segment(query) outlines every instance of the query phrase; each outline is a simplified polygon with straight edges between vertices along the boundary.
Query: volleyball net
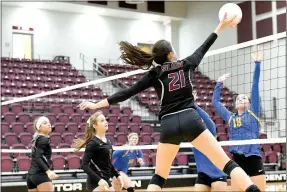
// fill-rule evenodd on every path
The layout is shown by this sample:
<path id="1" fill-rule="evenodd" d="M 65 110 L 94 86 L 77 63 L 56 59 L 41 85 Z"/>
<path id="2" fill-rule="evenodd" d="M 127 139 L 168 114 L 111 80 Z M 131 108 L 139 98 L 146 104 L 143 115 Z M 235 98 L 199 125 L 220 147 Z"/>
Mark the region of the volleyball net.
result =
<path id="1" fill-rule="evenodd" d="M 53 130 L 50 136 L 53 153 L 52 157 L 54 169 L 66 173 L 71 172 L 75 173 L 80 167 L 80 160 L 84 149 L 75 154 L 71 146 L 73 139 L 83 137 L 87 119 L 96 111 L 91 110 L 82 111 L 76 106 L 84 100 L 98 101 L 120 90 L 131 86 L 144 75 L 146 71 L 122 64 L 93 63 L 94 71 L 78 71 L 70 64 L 65 62 L 44 60 L 23 60 L 15 58 L 2 58 L 1 69 L 1 111 L 2 121 L 1 125 L 2 141 L 1 149 L 2 161 L 2 176 L 8 176 L 26 173 L 29 168 L 31 140 L 34 133 L 33 124 L 34 119 L 43 115 L 50 119 Z M 262 156 L 266 166 L 272 171 L 280 169 L 286 169 L 286 38 L 286 32 L 208 52 L 196 72 L 192 82 L 197 93 L 197 104 L 207 112 L 215 123 L 217 128 L 217 138 L 220 144 L 230 157 L 229 146 L 234 145 L 261 144 Z M 130 169 L 137 177 L 147 174 L 139 171 L 155 169 L 155 156 L 160 133 L 157 115 L 160 109 L 159 100 L 153 88 L 149 88 L 120 104 L 101 109 L 109 121 L 108 137 L 114 145 L 114 150 L 142 149 L 146 164 L 145 168 L 139 168 L 135 163 Z M 250 94 L 254 66 L 251 55 L 252 47 L 258 47 L 265 52 L 261 67 L 260 84 L 260 96 L 261 116 L 260 139 L 233 141 L 229 141 L 229 126 L 219 115 L 210 103 L 217 78 L 226 73 L 231 73 L 230 79 L 226 80 L 221 97 L 221 101 L 230 111 L 234 111 L 234 105 L 235 97 L 241 93 Z M 174 161 L 172 175 L 183 175 L 196 174 L 195 165 L 190 143 L 182 143 L 179 155 Z M 127 141 L 126 135 L 130 132 L 137 132 L 139 136 L 139 145 L 134 147 L 123 146 Z"/>

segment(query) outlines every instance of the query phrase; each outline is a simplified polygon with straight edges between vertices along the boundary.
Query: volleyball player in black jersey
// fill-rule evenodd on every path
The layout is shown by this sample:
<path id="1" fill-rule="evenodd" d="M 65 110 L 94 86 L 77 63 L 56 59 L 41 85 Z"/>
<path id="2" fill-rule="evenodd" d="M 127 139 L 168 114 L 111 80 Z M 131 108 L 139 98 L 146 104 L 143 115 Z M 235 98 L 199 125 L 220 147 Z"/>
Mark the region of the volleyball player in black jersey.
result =
<path id="1" fill-rule="evenodd" d="M 92 192 L 99 191 L 115 191 L 114 187 L 115 188 L 120 189 L 122 188 L 122 183 L 121 178 L 119 173 L 112 164 L 112 146 L 110 142 L 106 137 L 105 134 L 108 128 L 108 124 L 102 112 L 96 112 L 89 118 L 85 132 L 85 140 L 79 138 L 74 141 L 73 146 L 77 151 L 86 145 L 84 155 L 82 161 L 81 166 L 85 173 L 88 175 L 87 180 L 87 189 Z M 110 183 L 110 178 L 113 178 L 113 187 L 111 181 Z"/>
<path id="2" fill-rule="evenodd" d="M 206 128 L 200 117 L 195 110 L 194 104 L 194 100 L 191 81 L 194 71 L 197 67 L 208 50 L 217 38 L 219 32 L 232 25 L 232 20 L 227 20 L 225 16 L 216 29 L 194 53 L 186 58 L 178 61 L 171 45 L 167 40 L 161 40 L 155 43 L 152 50 L 152 54 L 148 54 L 137 47 L 125 42 L 120 42 L 121 58 L 125 63 L 150 69 L 145 76 L 131 87 L 120 91 L 109 97 L 97 103 L 83 102 L 78 106 L 82 109 L 95 109 L 100 108 L 123 101 L 150 87 L 154 87 L 161 101 L 161 110 L 158 117 L 161 121 L 161 132 L 160 141 L 158 145 L 156 160 L 156 167 L 155 174 L 152 178 L 148 187 L 148 191 L 160 191 L 164 185 L 169 174 L 172 163 L 179 149 L 180 142 L 186 140 L 190 141 L 195 147 L 212 161 L 212 163 L 222 170 L 234 180 L 243 191 L 261 191 L 252 182 L 245 172 L 233 161 L 229 159 L 214 137 Z"/>
<path id="3" fill-rule="evenodd" d="M 31 163 L 30 168 L 28 172 L 27 179 L 27 186 L 29 192 L 50 192 L 54 191 L 53 186 L 51 180 L 56 179 L 58 176 L 54 172 L 50 170 L 51 162 L 50 158 L 52 153 L 48 136 L 51 131 L 51 125 L 49 119 L 43 116 L 38 118 L 34 121 L 34 125 L 35 133 L 32 140 L 32 146 Z"/>

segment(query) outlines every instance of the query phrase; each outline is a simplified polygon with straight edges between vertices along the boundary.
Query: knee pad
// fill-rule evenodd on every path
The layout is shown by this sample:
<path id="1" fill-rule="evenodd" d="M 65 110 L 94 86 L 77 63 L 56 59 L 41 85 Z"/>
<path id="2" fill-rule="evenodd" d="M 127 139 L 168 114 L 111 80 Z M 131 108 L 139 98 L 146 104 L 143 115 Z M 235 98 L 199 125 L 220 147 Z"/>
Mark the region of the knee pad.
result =
<path id="1" fill-rule="evenodd" d="M 248 187 L 245 191 L 246 192 L 261 192 L 259 188 L 255 185 L 252 185 Z"/>
<path id="2" fill-rule="evenodd" d="M 231 173 L 234 168 L 239 167 L 239 165 L 232 160 L 230 160 L 225 166 L 223 170 L 223 172 L 227 174 L 229 177 Z"/>
<path id="3" fill-rule="evenodd" d="M 153 184 L 159 186 L 161 188 L 163 188 L 164 184 L 165 186 L 166 179 L 165 179 L 160 176 L 156 174 L 154 174 L 149 184 Z"/>
<path id="4" fill-rule="evenodd" d="M 133 187 L 129 187 L 128 189 L 127 187 L 127 192 L 134 192 L 134 188 Z"/>

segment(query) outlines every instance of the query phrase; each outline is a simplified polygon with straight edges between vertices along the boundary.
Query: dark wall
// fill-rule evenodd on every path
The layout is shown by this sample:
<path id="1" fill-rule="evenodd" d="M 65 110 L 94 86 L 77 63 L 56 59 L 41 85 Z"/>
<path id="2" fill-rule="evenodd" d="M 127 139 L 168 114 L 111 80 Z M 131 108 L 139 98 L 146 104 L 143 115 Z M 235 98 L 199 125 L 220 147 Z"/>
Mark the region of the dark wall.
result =
<path id="1" fill-rule="evenodd" d="M 238 43 L 249 41 L 253 39 L 252 36 L 253 36 L 252 31 L 252 19 L 257 19 L 252 17 L 251 1 L 246 1 L 239 4 L 238 4 L 242 10 L 243 16 L 241 23 L 239 24 L 237 28 L 238 38 Z M 267 36 L 275 34 L 272 27 L 273 25 L 272 21 L 273 23 L 272 17 L 270 17 L 256 22 L 256 35 L 255 33 L 256 38 L 261 38 Z M 267 13 L 272 11 L 272 2 L 270 1 L 256 1 L 255 3 L 255 7 L 256 9 L 255 14 L 256 16 Z M 282 15 L 277 15 L 277 33 L 283 32 L 286 31 L 286 14 L 280 14 Z M 277 1 L 276 4 L 277 9 L 281 8 L 286 7 L 286 2 L 284 1 Z"/>

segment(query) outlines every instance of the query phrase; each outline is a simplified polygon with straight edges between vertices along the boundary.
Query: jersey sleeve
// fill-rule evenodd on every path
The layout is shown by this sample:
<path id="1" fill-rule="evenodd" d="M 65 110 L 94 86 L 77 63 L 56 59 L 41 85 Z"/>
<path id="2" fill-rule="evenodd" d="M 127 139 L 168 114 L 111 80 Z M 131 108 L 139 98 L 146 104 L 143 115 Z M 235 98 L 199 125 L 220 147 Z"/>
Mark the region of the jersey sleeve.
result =
<path id="1" fill-rule="evenodd" d="M 212 104 L 215 109 L 220 116 L 226 121 L 224 122 L 228 122 L 228 121 L 232 114 L 231 112 L 227 110 L 227 109 L 220 101 L 221 93 L 221 89 L 223 85 L 223 83 L 221 82 L 217 82 L 217 83 L 214 90 L 212 100 Z"/>
<path id="2" fill-rule="evenodd" d="M 152 86 L 154 81 L 152 80 L 154 79 L 152 73 L 149 71 L 143 78 L 138 81 L 132 86 L 128 88 L 122 90 L 114 94 L 107 98 L 108 102 L 110 105 L 118 103 L 126 100 L 140 92 Z"/>
<path id="3" fill-rule="evenodd" d="M 196 68 L 200 63 L 206 53 L 213 44 L 217 38 L 219 36 L 215 33 L 212 33 L 205 41 L 193 54 L 189 56 L 184 59 L 184 60 L 188 62 L 186 62 L 189 68 L 191 68 L 193 70 L 197 69 Z"/>
<path id="4" fill-rule="evenodd" d="M 92 158 L 93 152 L 94 154 L 97 149 L 98 145 L 96 142 L 91 141 L 86 147 L 83 157 L 81 165 L 81 167 L 87 175 L 89 175 L 97 184 L 100 180 L 101 178 L 95 171 L 94 172 L 90 166 L 90 162 Z"/>
<path id="5" fill-rule="evenodd" d="M 45 171 L 45 172 L 49 170 L 48 163 L 48 161 L 46 164 L 45 160 L 46 158 L 44 156 L 44 152 L 49 144 L 49 139 L 43 136 L 41 136 L 40 138 L 39 136 L 36 146 L 36 151 L 35 160 L 39 167 Z"/>
<path id="6" fill-rule="evenodd" d="M 260 70 L 260 62 L 255 62 L 255 70 L 253 76 L 253 82 L 251 92 L 251 111 L 255 113 L 259 118 L 260 114 L 260 104 L 259 87 Z"/>
<path id="7" fill-rule="evenodd" d="M 202 118 L 208 129 L 213 135 L 216 135 L 216 126 L 215 124 L 207 113 L 201 108 L 197 106 L 196 105 L 196 110 L 200 117 Z"/>
<path id="8" fill-rule="evenodd" d="M 124 154 L 126 151 L 124 150 L 117 150 L 113 152 L 112 158 L 114 159 L 121 158 Z"/>
<path id="9" fill-rule="evenodd" d="M 138 152 L 138 156 L 137 154 L 138 158 L 143 158 L 143 154 L 142 150 L 139 149 Z"/>

